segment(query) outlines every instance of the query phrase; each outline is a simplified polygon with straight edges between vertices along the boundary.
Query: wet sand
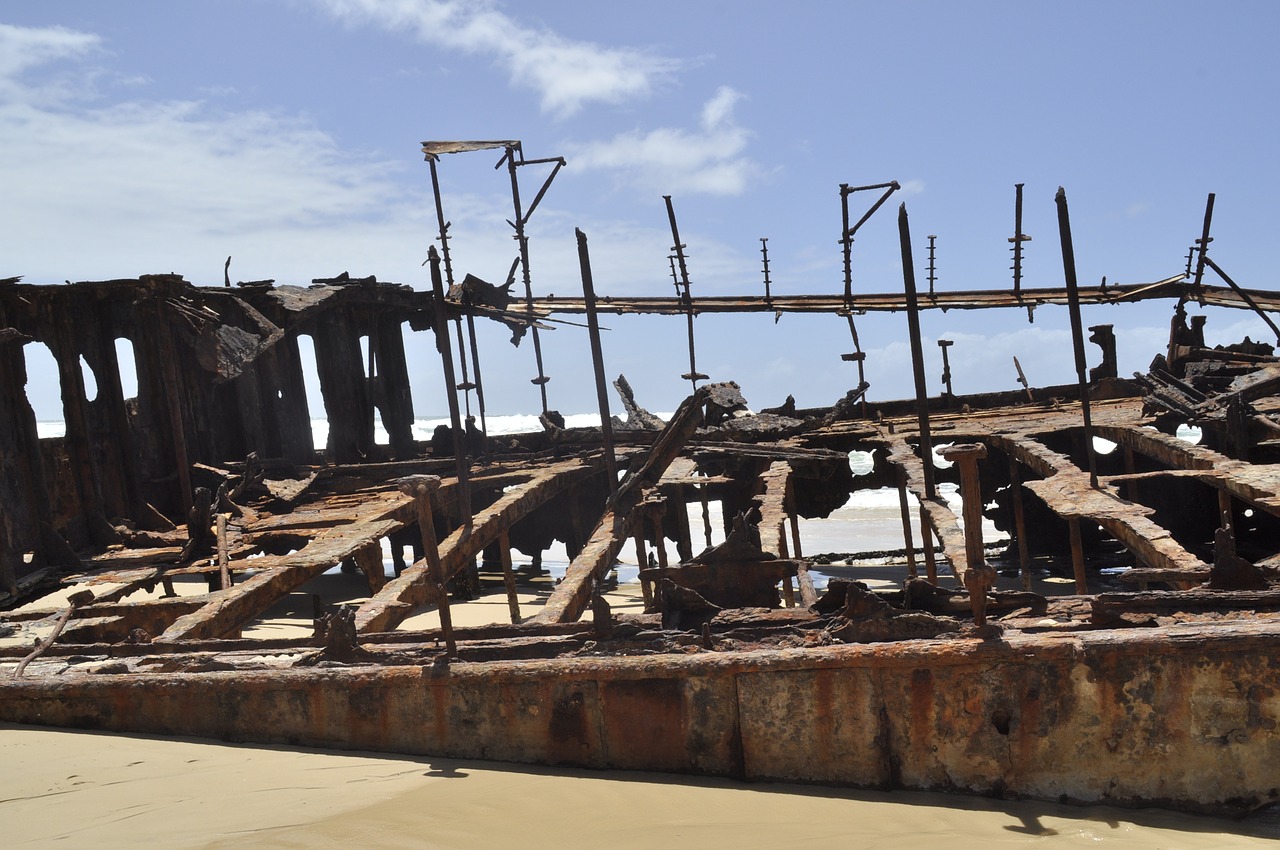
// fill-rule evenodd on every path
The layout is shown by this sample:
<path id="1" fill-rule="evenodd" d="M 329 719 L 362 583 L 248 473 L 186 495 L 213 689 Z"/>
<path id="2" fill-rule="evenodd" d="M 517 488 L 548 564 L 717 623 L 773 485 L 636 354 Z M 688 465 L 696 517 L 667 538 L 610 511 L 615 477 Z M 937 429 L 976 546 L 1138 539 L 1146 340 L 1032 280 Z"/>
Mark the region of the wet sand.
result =
<path id="1" fill-rule="evenodd" d="M 944 842 L 951 848 L 1018 846 L 1142 848 L 1243 848 L 1280 835 L 1277 825 L 1102 807 L 1079 808 L 1032 802 L 1004 802 L 937 794 L 860 792 L 790 785 L 755 784 L 639 773 L 557 770 L 433 758 L 347 754 L 0 726 L 0 820 L 4 825 L 6 847 L 183 848 L 564 848 L 789 848 L 861 845 L 882 848 L 925 848 Z"/>

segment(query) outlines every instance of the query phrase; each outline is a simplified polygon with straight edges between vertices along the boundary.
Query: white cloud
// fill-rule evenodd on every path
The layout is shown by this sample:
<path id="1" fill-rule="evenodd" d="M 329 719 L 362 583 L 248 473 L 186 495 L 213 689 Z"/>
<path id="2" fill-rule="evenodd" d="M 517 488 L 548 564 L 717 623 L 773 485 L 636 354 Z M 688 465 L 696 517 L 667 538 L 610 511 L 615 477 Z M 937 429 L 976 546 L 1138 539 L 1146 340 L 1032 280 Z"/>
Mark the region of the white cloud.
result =
<path id="1" fill-rule="evenodd" d="M 11 100 L 28 97 L 47 103 L 55 99 L 61 99 L 54 87 L 47 84 L 38 88 L 20 85 L 18 78 L 30 70 L 55 60 L 89 54 L 99 47 L 98 36 L 58 27 L 29 28 L 0 23 L 0 98 Z"/>
<path id="2" fill-rule="evenodd" d="M 334 274 L 351 264 L 351 271 L 391 276 L 416 272 L 429 232 L 422 181 L 403 180 L 403 165 L 345 153 L 330 136 L 303 119 L 268 111 L 224 111 L 198 100 L 102 102 L 92 98 L 92 82 L 101 72 L 81 61 L 100 44 L 96 36 L 64 30 L 5 26 L 0 29 L 0 185 L 6 186 L 6 250 L 3 275 L 25 275 L 30 282 L 127 276 L 156 271 L 176 271 L 204 283 L 221 279 L 219 263 L 230 253 L 245 278 L 274 276 L 282 270 L 301 275 Z M 55 79 L 62 99 L 45 100 L 49 79 Z"/>
<path id="3" fill-rule="evenodd" d="M 371 23 L 392 30 L 408 31 L 421 43 L 492 57 L 510 73 L 512 84 L 538 91 L 543 111 L 566 117 L 592 102 L 615 103 L 646 96 L 680 66 L 678 62 L 635 49 L 609 47 L 565 38 L 549 30 L 526 26 L 482 0 L 314 0 L 318 5 L 339 19 L 354 23 Z"/>
<path id="4" fill-rule="evenodd" d="M 575 171 L 610 170 L 621 174 L 630 182 L 646 189 L 663 193 L 690 192 L 720 195 L 738 195 L 744 191 L 750 176 L 758 166 L 744 155 L 751 133 L 737 123 L 732 110 L 744 96 L 724 85 L 703 107 L 698 129 L 660 128 L 644 133 L 637 131 L 621 134 L 608 141 L 591 143 L 573 148 L 572 159 Z"/>

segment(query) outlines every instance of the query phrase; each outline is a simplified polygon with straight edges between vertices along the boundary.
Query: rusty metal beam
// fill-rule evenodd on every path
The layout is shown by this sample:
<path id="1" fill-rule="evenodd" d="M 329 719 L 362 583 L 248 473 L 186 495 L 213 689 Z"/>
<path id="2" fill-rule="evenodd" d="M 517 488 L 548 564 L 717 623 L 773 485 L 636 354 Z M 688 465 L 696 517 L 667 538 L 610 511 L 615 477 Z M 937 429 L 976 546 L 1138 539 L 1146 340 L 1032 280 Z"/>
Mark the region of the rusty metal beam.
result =
<path id="1" fill-rule="evenodd" d="M 525 483 L 513 487 L 493 504 L 475 514 L 470 523 L 457 528 L 439 547 L 439 581 L 444 582 L 462 570 L 472 558 L 498 539 L 517 522 L 558 494 L 597 471 L 599 467 L 577 458 L 551 466 Z M 431 571 L 430 565 L 425 558 L 408 568 L 359 608 L 356 614 L 357 631 L 362 633 L 392 630 L 418 606 L 429 602 Z"/>
<path id="2" fill-rule="evenodd" d="M 709 385 L 698 389 L 684 401 L 658 436 L 648 454 L 627 474 L 586 544 L 569 565 L 565 576 L 534 620 L 540 623 L 559 623 L 576 621 L 586 608 L 595 584 L 612 564 L 644 512 L 632 509 L 656 488 L 666 469 L 685 446 L 703 420 L 703 408 L 710 394 Z"/>
<path id="3" fill-rule="evenodd" d="M 893 312 L 906 310 L 906 298 L 902 292 L 854 293 L 848 300 L 838 294 L 785 295 L 774 293 L 767 299 L 762 296 L 704 296 L 693 299 L 694 309 L 699 313 L 777 312 L 793 313 Z M 1081 304 L 1126 303 L 1157 298 L 1174 299 L 1185 296 L 1222 306 L 1250 309 L 1231 288 L 1206 286 L 1195 288 L 1183 282 L 1180 275 L 1149 283 L 1077 287 Z M 1052 305 L 1067 306 L 1069 299 L 1066 287 L 1058 288 L 1027 288 L 1015 294 L 1006 290 L 961 290 L 940 292 L 920 297 L 920 309 L 945 309 L 1025 308 L 1029 306 Z M 685 315 L 688 307 L 683 298 L 624 296 L 600 296 L 597 302 L 598 312 L 617 314 Z M 582 297 L 547 296 L 533 300 L 535 316 L 542 318 L 558 314 L 583 314 L 586 308 Z M 1280 293 L 1250 289 L 1246 291 L 1263 310 L 1280 311 Z"/>

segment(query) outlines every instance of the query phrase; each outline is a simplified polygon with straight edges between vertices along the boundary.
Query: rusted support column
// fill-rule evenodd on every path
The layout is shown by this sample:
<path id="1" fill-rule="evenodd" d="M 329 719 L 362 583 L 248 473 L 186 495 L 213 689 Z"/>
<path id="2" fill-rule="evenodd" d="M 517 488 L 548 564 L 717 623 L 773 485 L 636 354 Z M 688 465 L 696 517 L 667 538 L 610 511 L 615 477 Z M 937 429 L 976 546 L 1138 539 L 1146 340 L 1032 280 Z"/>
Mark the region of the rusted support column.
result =
<path id="1" fill-rule="evenodd" d="M 641 520 L 634 537 L 637 564 L 640 571 L 645 570 L 648 564 L 645 537 L 643 527 L 645 523 Z M 649 582 L 644 579 L 639 578 L 644 603 L 647 609 L 652 601 L 652 590 Z"/>
<path id="2" fill-rule="evenodd" d="M 610 497 L 616 497 L 618 483 L 617 465 L 614 450 L 612 423 L 609 408 L 601 342 L 596 310 L 596 301 L 586 235 L 581 229 L 576 229 L 581 276 L 595 378 L 598 404 L 600 414 L 604 456 L 609 482 Z"/>
<path id="3" fill-rule="evenodd" d="M 794 558 L 799 559 L 803 558 L 800 536 L 799 531 L 798 517 L 794 510 L 794 503 L 788 508 L 788 520 L 790 525 L 792 538 L 792 553 Z"/>
<path id="4" fill-rule="evenodd" d="M 1202 284 L 1205 264 L 1206 264 L 1208 244 L 1212 241 L 1210 234 L 1215 197 L 1215 193 L 1208 193 L 1201 238 L 1195 241 L 1198 247 L 1198 258 L 1195 271 L 1194 284 L 1197 288 Z"/>
<path id="5" fill-rule="evenodd" d="M 667 505 L 665 500 L 654 502 L 650 512 L 650 518 L 655 539 L 654 545 L 660 570 L 665 571 L 669 565 L 663 529 L 662 518 L 666 511 Z"/>
<path id="6" fill-rule="evenodd" d="M 694 319 L 695 313 L 691 296 L 691 287 L 684 250 L 686 246 L 681 242 L 671 196 L 663 196 L 666 204 L 674 245 L 672 250 L 679 265 L 680 278 L 677 282 L 687 320 L 688 349 L 690 366 L 689 372 L 681 377 L 691 382 L 692 387 L 696 392 L 698 380 L 707 380 L 708 376 L 697 371 L 696 364 L 694 329 Z"/>
<path id="7" fill-rule="evenodd" d="M 1011 496 L 1013 501 L 1015 532 L 1018 544 L 1020 572 L 1021 579 L 1024 590 L 1031 590 L 1029 543 L 1027 536 L 1019 464 L 1013 456 L 1009 454 L 1008 458 Z"/>
<path id="8" fill-rule="evenodd" d="M 920 439 L 919 453 L 922 463 L 926 499 L 935 499 L 936 495 L 928 407 L 928 401 L 919 318 L 919 309 L 917 297 L 908 218 L 904 203 L 900 207 L 898 220 L 900 237 L 901 257 L 907 306 L 907 312 L 917 406 L 917 413 Z"/>
<path id="9" fill-rule="evenodd" d="M 504 530 L 500 533 L 498 541 L 503 579 L 508 602 L 510 616 L 512 624 L 519 624 L 522 620 L 512 563 L 511 550 L 508 531 Z"/>
<path id="10" fill-rule="evenodd" d="M 937 570 L 932 531 L 928 521 L 927 509 L 921 503 L 919 511 L 919 518 L 922 542 L 922 552 L 926 568 L 926 578 L 929 583 L 937 585 Z"/>
<path id="11" fill-rule="evenodd" d="M 424 559 L 428 566 L 426 580 L 436 598 L 446 650 L 449 656 L 456 656 L 456 644 L 453 633 L 449 599 L 442 572 L 431 502 L 431 493 L 439 489 L 441 481 L 437 476 L 415 475 L 399 480 L 399 490 L 414 498 L 417 520 L 420 530 Z"/>
<path id="12" fill-rule="evenodd" d="M 469 481 L 469 461 L 466 455 L 464 435 L 459 411 L 448 326 L 448 317 L 445 304 L 439 252 L 431 245 L 428 254 L 431 271 L 435 312 L 435 332 L 437 349 L 441 353 L 451 423 L 459 499 L 458 503 L 464 526 L 469 529 L 472 523 L 471 499 Z"/>
<path id="13" fill-rule="evenodd" d="M 945 396 L 948 406 L 952 403 L 954 397 L 952 385 L 952 375 L 949 364 L 948 348 L 955 343 L 951 340 L 943 339 L 938 339 L 937 344 L 941 350 L 943 365 L 943 370 L 941 378 L 945 388 Z"/>
<path id="14" fill-rule="evenodd" d="M 940 456 L 957 464 L 961 480 L 962 513 L 964 521 L 966 565 L 961 579 L 969 593 L 971 606 L 976 626 L 981 627 L 986 625 L 986 595 L 995 582 L 995 570 L 985 563 L 985 550 L 982 533 L 983 504 L 978 466 L 978 461 L 988 456 L 986 446 L 978 443 L 966 444 L 955 444 L 941 450 Z"/>
<path id="15" fill-rule="evenodd" d="M 794 589 L 791 576 L 788 574 L 783 576 L 782 584 L 784 607 L 789 608 L 794 608 L 796 603 Z"/>
<path id="16" fill-rule="evenodd" d="M 377 594 L 386 584 L 385 570 L 380 540 L 375 540 L 355 551 L 352 558 L 355 564 L 365 576 L 368 582 L 371 595 Z"/>
<path id="17" fill-rule="evenodd" d="M 1076 593 L 1082 595 L 1087 594 L 1087 581 L 1079 517 L 1073 516 L 1068 518 L 1071 553 Z"/>
<path id="18" fill-rule="evenodd" d="M 501 165 L 505 161 L 508 167 L 514 211 L 514 221 L 515 235 L 518 245 L 522 277 L 525 293 L 526 320 L 532 339 L 538 373 L 537 377 L 530 381 L 539 387 L 543 415 L 549 410 L 546 387 L 550 379 L 545 375 L 539 331 L 534 311 L 529 262 L 528 239 L 525 229 L 527 217 L 521 206 L 517 166 L 523 162 L 523 152 L 519 145 L 506 145 L 504 158 L 497 164 Z M 520 163 L 516 160 L 517 151 L 520 156 Z M 535 205 L 541 196 L 535 198 Z"/>
<path id="19" fill-rule="evenodd" d="M 905 472 L 899 467 L 897 474 L 899 500 L 908 569 L 908 578 L 913 579 L 918 577 L 913 538 Z"/>
<path id="20" fill-rule="evenodd" d="M 1032 238 L 1022 232 L 1023 204 L 1023 183 L 1015 184 L 1015 235 L 1007 240 L 1012 243 L 1013 261 L 1013 291 L 1015 295 L 1020 294 L 1022 275 L 1022 243 Z"/>
<path id="21" fill-rule="evenodd" d="M 218 513 L 216 523 L 217 558 L 220 574 L 220 589 L 224 590 L 232 587 L 232 580 L 229 565 L 227 541 L 227 513 Z"/>
<path id="22" fill-rule="evenodd" d="M 1099 489 L 1096 467 L 1096 455 L 1093 443 L 1089 391 L 1080 306 L 1073 246 L 1070 227 L 1069 211 L 1064 189 L 1059 187 L 1056 197 L 1065 278 L 1073 343 L 1074 356 L 1082 408 L 1085 444 L 1091 487 Z"/>
<path id="23" fill-rule="evenodd" d="M 1224 529 L 1229 529 L 1233 527 L 1233 504 L 1231 494 L 1225 489 L 1220 488 L 1217 492 L 1218 498 L 1218 507 L 1220 518 L 1220 527 Z"/>
<path id="24" fill-rule="evenodd" d="M 688 516 L 688 503 L 685 498 L 685 488 L 680 484 L 671 489 L 678 497 L 678 501 L 675 506 L 675 516 L 678 535 L 676 541 L 677 556 L 681 562 L 686 562 L 692 559 L 693 555 L 692 551 L 691 526 Z"/>

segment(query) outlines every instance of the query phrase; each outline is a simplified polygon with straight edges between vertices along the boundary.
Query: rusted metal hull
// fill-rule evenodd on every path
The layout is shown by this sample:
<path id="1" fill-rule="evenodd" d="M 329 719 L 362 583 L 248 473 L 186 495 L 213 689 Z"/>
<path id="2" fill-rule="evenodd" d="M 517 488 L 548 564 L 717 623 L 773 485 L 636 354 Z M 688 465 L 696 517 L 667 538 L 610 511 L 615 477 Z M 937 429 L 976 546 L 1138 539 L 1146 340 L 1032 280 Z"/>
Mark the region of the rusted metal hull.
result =
<path id="1" fill-rule="evenodd" d="M 1090 803 L 1172 806 L 1194 811 L 1241 812 L 1271 802 L 1278 795 L 1280 622 L 1196 626 L 1170 632 L 1100 631 L 1068 636 L 1018 634 L 999 641 L 951 640 L 636 658 L 586 658 L 477 663 L 134 675 L 80 674 L 0 683 L 0 718 L 8 722 L 557 765 L 648 770 L 877 788 L 927 789 Z"/>

